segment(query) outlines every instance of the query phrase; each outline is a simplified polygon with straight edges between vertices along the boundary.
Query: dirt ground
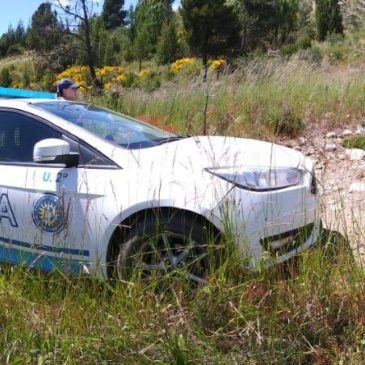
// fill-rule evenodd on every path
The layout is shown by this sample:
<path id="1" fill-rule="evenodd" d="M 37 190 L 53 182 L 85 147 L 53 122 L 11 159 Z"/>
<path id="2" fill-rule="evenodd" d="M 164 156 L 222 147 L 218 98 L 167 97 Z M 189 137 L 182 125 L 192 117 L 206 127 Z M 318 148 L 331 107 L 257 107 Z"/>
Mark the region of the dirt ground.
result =
<path id="1" fill-rule="evenodd" d="M 321 214 L 324 226 L 332 230 L 339 231 L 350 239 L 351 244 L 354 250 L 360 257 L 365 258 L 365 152 L 349 150 L 341 146 L 343 139 L 353 135 L 365 135 L 365 128 L 358 126 L 351 126 L 327 130 L 320 127 L 311 126 L 304 131 L 303 136 L 295 139 L 281 138 L 279 143 L 301 151 L 312 159 L 315 164 L 315 172 L 319 182 L 319 188 L 321 199 Z"/>

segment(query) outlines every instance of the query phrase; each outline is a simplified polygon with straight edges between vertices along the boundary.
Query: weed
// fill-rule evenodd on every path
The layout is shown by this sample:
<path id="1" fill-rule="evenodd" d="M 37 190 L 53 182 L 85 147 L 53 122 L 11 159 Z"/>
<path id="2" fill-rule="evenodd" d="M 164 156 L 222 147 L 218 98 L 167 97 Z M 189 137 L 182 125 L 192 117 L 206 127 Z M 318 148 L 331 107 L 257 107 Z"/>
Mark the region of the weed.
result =
<path id="1" fill-rule="evenodd" d="M 347 138 L 342 142 L 342 146 L 346 148 L 356 148 L 365 150 L 365 137 L 363 136 L 355 136 L 353 137 Z"/>

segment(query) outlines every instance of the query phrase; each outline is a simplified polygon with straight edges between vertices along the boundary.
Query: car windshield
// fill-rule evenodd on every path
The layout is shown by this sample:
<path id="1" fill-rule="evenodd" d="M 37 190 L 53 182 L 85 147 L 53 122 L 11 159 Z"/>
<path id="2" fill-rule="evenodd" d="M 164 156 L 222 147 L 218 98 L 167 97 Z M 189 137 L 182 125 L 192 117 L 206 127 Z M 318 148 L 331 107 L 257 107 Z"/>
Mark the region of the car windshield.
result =
<path id="1" fill-rule="evenodd" d="M 51 102 L 39 102 L 32 104 L 36 107 L 44 110 L 86 129 L 90 132 L 110 142 L 129 149 L 137 149 L 151 147 L 176 140 L 182 138 L 149 125 L 140 121 L 112 111 L 107 109 L 96 107 L 88 104 L 63 101 L 55 101 Z"/>

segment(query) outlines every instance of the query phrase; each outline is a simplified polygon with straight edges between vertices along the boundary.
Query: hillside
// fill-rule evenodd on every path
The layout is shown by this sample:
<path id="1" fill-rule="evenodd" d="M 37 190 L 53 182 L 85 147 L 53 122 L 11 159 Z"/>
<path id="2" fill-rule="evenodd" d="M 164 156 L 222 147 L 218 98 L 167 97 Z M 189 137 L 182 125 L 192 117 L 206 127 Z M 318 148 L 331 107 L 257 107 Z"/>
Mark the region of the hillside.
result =
<path id="1" fill-rule="evenodd" d="M 325 226 L 350 238 L 351 252 L 345 243 L 326 236 L 320 240 L 318 246 L 286 264 L 252 273 L 244 269 L 234 250 L 230 250 L 220 268 L 212 272 L 206 286 L 194 286 L 188 281 L 152 281 L 147 284 L 137 279 L 131 282 L 101 281 L 86 276 L 70 277 L 57 270 L 48 276 L 25 267 L 0 266 L 0 362 L 6 364 L 250 364 L 363 364 L 365 349 L 365 275 L 362 258 L 364 243 L 365 161 L 342 146 L 345 138 L 365 135 L 365 34 L 361 31 L 321 43 L 313 42 L 310 48 L 296 52 L 290 56 L 279 53 L 258 55 L 236 60 L 226 68 L 209 69 L 207 82 L 202 81 L 200 60 L 182 59 L 179 63 L 182 67 L 158 66 L 151 60 L 140 74 L 137 64 L 125 64 L 110 70 L 110 86 L 97 96 L 86 92 L 80 95 L 85 101 L 112 108 L 177 133 L 201 134 L 206 120 L 209 134 L 257 138 L 280 143 L 302 151 L 315 161 L 321 196 L 321 214 Z M 28 56 L 1 59 L 0 68 L 10 67 L 17 71 L 17 81 L 32 84 L 33 67 Z M 69 76 L 82 78 L 80 67 L 74 65 Z M 48 83 L 52 84 L 59 75 L 51 75 Z M 231 242 L 228 236 L 223 244 L 230 248 Z M 99 72 L 107 72 L 105 65 Z"/>

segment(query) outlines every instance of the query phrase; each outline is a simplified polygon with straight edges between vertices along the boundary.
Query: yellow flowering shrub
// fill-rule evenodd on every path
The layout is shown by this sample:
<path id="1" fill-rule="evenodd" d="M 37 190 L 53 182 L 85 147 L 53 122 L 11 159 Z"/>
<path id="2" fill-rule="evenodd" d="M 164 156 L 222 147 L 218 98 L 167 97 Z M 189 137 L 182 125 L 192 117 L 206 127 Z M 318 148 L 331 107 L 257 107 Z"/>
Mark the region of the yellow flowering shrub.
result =
<path id="1" fill-rule="evenodd" d="M 112 87 L 112 83 L 109 82 L 104 84 L 104 89 L 106 90 L 110 90 Z"/>
<path id="2" fill-rule="evenodd" d="M 24 83 L 18 81 L 14 81 L 11 83 L 11 87 L 14 88 L 20 89 L 25 88 L 25 87 Z"/>
<path id="3" fill-rule="evenodd" d="M 111 81 L 113 82 L 122 83 L 127 80 L 127 75 L 123 73 L 124 74 L 120 74 L 112 79 Z"/>
<path id="4" fill-rule="evenodd" d="M 35 82 L 31 82 L 28 87 L 29 87 L 29 89 L 38 91 L 42 91 L 40 86 L 36 83 Z"/>
<path id="5" fill-rule="evenodd" d="M 91 82 L 89 74 L 89 70 L 87 66 L 73 66 L 68 68 L 62 72 L 56 75 L 56 78 L 54 84 L 55 86 L 62 78 L 70 78 L 76 83 L 80 85 L 81 92 L 86 92 L 90 89 Z M 96 75 L 104 84 L 104 88 L 107 90 L 111 89 L 113 83 L 120 83 L 124 82 L 127 78 L 127 73 L 125 68 L 120 66 L 105 66 L 101 68 L 96 68 Z"/>
<path id="6" fill-rule="evenodd" d="M 125 70 L 123 67 L 117 66 L 105 66 L 102 68 L 97 68 L 96 71 L 97 76 L 101 79 L 108 79 L 111 77 L 117 75 L 115 74 L 120 74 L 126 71 Z"/>
<path id="7" fill-rule="evenodd" d="M 215 60 L 210 60 L 209 63 L 209 69 L 212 70 L 217 70 L 225 66 L 226 66 L 227 63 L 226 60 L 222 59 L 217 59 Z"/>
<path id="8" fill-rule="evenodd" d="M 176 75 L 182 72 L 184 73 L 193 74 L 198 74 L 201 70 L 201 63 L 195 58 L 183 58 L 176 61 L 170 65 L 170 70 L 172 74 Z M 210 71 L 218 70 L 219 69 L 227 64 L 226 60 L 222 59 L 216 59 L 214 60 L 209 60 L 208 66 Z"/>
<path id="9" fill-rule="evenodd" d="M 159 86 L 161 80 L 156 75 L 154 71 L 146 68 L 137 73 L 129 71 L 126 67 L 118 66 L 105 66 L 101 68 L 96 68 L 96 75 L 104 85 L 104 90 L 111 90 L 114 83 L 123 87 L 129 87 L 134 86 L 141 87 L 145 87 L 153 89 Z M 56 75 L 54 82 L 54 87 L 62 78 L 70 78 L 76 83 L 80 85 L 80 91 L 86 93 L 91 89 L 91 81 L 88 67 L 84 65 L 76 65 L 68 68 Z M 198 75 L 201 71 L 201 62 L 196 58 L 186 57 L 176 61 L 170 65 L 170 71 L 174 76 L 181 73 L 184 75 Z M 209 60 L 209 70 L 217 70 L 227 64 L 224 59 Z M 23 87 L 19 82 L 12 87 Z M 36 89 L 36 84 L 32 86 Z"/>
<path id="10" fill-rule="evenodd" d="M 149 76 L 151 75 L 151 71 L 147 69 L 142 69 L 139 73 L 138 75 L 140 78 L 144 78 Z"/>
<path id="11" fill-rule="evenodd" d="M 42 89 L 39 84 L 32 82 L 29 84 L 25 84 L 24 82 L 18 81 L 13 81 L 10 86 L 11 88 L 22 89 L 26 89 L 30 90 L 41 91 Z"/>
<path id="12" fill-rule="evenodd" d="M 197 60 L 196 58 L 192 58 L 186 57 L 187 58 L 183 58 L 176 61 L 170 65 L 170 71 L 174 74 L 176 74 L 188 68 L 190 68 L 198 64 Z"/>

